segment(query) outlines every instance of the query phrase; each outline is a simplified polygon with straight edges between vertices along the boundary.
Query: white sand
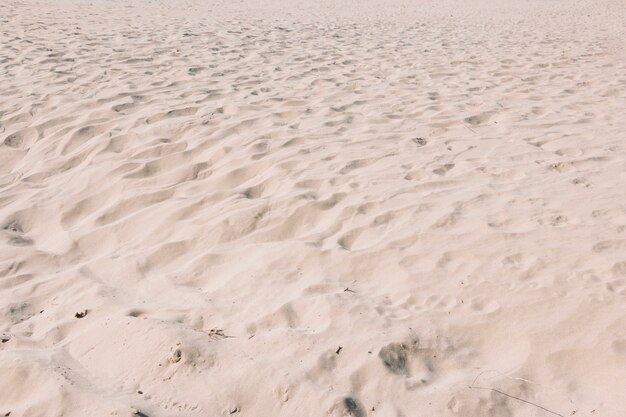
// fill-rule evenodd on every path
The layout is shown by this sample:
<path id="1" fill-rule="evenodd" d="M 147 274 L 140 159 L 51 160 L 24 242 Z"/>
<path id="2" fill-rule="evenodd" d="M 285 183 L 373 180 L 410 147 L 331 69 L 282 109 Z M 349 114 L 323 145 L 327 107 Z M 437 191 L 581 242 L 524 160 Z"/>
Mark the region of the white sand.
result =
<path id="1" fill-rule="evenodd" d="M 465 417 L 550 416 L 625 417 L 626 411 L 626 55 L 624 51 L 626 4 L 623 0 L 264 1 L 26 0 L 4 2 L 0 14 L 0 332 L 0 415 L 21 416 L 368 416 Z"/>

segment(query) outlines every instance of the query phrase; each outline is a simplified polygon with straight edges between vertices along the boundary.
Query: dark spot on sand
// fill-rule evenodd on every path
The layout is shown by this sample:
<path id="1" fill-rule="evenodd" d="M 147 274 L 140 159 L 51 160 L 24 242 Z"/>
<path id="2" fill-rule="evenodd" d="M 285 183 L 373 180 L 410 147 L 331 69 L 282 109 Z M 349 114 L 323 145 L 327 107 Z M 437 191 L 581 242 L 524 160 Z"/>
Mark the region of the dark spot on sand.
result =
<path id="1" fill-rule="evenodd" d="M 21 146 L 23 142 L 23 138 L 19 136 L 21 135 L 16 134 L 12 134 L 8 136 L 7 136 L 5 140 L 4 139 L 4 144 L 9 147 L 15 147 L 13 148 L 19 147 Z"/>
<path id="2" fill-rule="evenodd" d="M 127 315 L 130 317 L 140 317 L 143 313 L 143 311 L 136 309 L 134 309 L 127 313 Z"/>
<path id="3" fill-rule="evenodd" d="M 81 319 L 85 317 L 88 313 L 88 311 L 86 308 L 84 311 L 75 313 L 75 318 Z"/>
<path id="4" fill-rule="evenodd" d="M 419 137 L 415 138 L 414 137 L 413 142 L 414 142 L 419 146 L 425 146 L 427 143 L 426 139 Z"/>
<path id="5" fill-rule="evenodd" d="M 344 397 L 343 404 L 347 412 L 351 415 L 357 417 L 365 417 L 366 414 L 363 410 L 363 408 L 355 398 L 351 397 Z"/>
<path id="6" fill-rule="evenodd" d="M 394 374 L 407 376 L 409 375 L 407 354 L 404 346 L 398 343 L 392 343 L 380 349 L 379 356 L 386 368 Z"/>

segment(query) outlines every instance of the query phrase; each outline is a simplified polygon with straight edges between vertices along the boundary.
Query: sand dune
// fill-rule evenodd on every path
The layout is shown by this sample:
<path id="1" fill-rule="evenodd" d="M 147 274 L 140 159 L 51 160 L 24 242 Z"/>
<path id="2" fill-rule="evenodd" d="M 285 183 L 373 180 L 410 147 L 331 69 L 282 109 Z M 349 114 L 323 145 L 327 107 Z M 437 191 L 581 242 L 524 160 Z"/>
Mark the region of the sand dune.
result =
<path id="1" fill-rule="evenodd" d="M 486 1 L 210 1 L 26 0 L 2 5 L 0 29 L 0 415 L 11 416 L 456 416 L 460 417 L 555 416 L 622 417 L 626 415 L 626 121 L 626 55 L 624 51 L 626 4 L 622 0 Z"/>

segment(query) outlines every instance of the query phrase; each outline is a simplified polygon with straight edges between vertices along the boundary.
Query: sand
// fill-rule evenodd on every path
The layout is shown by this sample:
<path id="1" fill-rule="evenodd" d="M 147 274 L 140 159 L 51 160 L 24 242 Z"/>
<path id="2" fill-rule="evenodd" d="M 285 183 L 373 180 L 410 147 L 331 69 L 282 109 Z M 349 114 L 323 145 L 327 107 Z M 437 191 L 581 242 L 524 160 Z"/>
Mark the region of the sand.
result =
<path id="1" fill-rule="evenodd" d="M 389 417 L 626 416 L 626 62 L 625 43 L 626 1 L 614 0 L 277 1 L 24 0 L 2 4 L 0 24 L 0 416 L 322 416 Z"/>

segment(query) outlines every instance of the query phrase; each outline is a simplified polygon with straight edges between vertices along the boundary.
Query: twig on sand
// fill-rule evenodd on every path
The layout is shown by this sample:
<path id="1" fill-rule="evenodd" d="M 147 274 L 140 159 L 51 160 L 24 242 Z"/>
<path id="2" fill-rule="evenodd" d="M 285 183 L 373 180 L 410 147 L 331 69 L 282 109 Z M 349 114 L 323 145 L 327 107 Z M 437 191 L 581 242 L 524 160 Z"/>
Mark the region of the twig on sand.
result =
<path id="1" fill-rule="evenodd" d="M 532 405 L 545 411 L 560 417 L 565 417 L 565 416 L 554 411 L 548 409 L 540 405 L 526 400 L 506 393 L 494 388 L 486 387 L 480 387 L 471 385 L 467 388 L 474 389 L 478 389 L 489 390 L 513 399 Z"/>
<path id="2" fill-rule="evenodd" d="M 465 124 L 462 125 L 465 126 L 467 129 L 476 134 L 478 134 L 477 132 Z"/>
<path id="3" fill-rule="evenodd" d="M 205 331 L 209 336 L 227 338 L 233 338 L 236 336 L 227 335 L 225 334 L 223 329 L 217 328 L 213 328 L 208 331 Z"/>

